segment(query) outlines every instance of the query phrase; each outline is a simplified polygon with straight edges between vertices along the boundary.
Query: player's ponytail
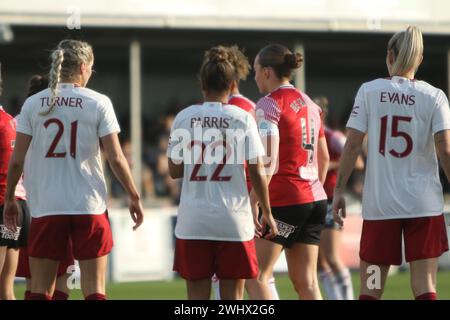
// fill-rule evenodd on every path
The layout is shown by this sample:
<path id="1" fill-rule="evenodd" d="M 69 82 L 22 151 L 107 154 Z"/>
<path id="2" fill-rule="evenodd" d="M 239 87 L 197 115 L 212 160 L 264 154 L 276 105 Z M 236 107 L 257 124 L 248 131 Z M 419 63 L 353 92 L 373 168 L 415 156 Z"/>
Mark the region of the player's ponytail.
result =
<path id="1" fill-rule="evenodd" d="M 51 65 L 48 78 L 49 78 L 50 100 L 50 104 L 49 109 L 39 114 L 44 115 L 48 115 L 53 109 L 56 103 L 56 99 L 58 94 L 58 84 L 62 82 L 76 82 L 80 75 L 79 67 L 82 63 L 87 64 L 93 60 L 93 53 L 92 48 L 88 43 L 75 40 L 62 40 L 51 54 Z"/>
<path id="2" fill-rule="evenodd" d="M 395 60 L 391 67 L 391 76 L 398 75 L 403 75 L 411 70 L 416 71 L 420 63 L 423 52 L 423 39 L 421 31 L 416 26 L 408 26 L 405 31 L 398 32 L 392 36 L 388 43 L 388 50 L 394 54 Z"/>
<path id="3" fill-rule="evenodd" d="M 267 46 L 260 50 L 258 54 L 259 62 L 262 67 L 271 67 L 275 73 L 278 78 L 286 78 L 290 79 L 294 70 L 300 68 L 303 62 L 303 58 L 301 54 L 297 52 L 292 52 L 286 47 L 282 45 L 278 44 L 272 44 Z"/>
<path id="4" fill-rule="evenodd" d="M 217 46 L 210 49 L 205 52 L 204 59 L 200 71 L 200 78 L 202 89 L 205 91 L 211 91 L 222 92 L 230 89 L 233 80 L 236 80 L 236 72 L 234 67 L 230 61 L 230 54 L 228 49 L 222 46 Z"/>
<path id="5" fill-rule="evenodd" d="M 50 105 L 47 111 L 41 113 L 41 115 L 48 115 L 53 109 L 56 102 L 56 98 L 58 93 L 58 84 L 60 81 L 62 64 L 64 59 L 64 53 L 63 49 L 57 48 L 59 49 L 54 50 L 52 54 L 52 62 L 51 67 L 49 73 L 49 86 L 51 95 L 50 96 Z"/>

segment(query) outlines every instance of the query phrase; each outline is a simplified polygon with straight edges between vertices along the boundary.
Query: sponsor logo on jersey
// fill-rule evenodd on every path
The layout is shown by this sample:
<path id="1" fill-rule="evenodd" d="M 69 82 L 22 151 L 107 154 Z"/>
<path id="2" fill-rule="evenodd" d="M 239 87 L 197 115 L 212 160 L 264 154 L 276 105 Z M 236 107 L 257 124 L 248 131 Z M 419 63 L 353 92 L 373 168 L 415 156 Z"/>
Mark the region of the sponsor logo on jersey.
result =
<path id="1" fill-rule="evenodd" d="M 295 112 L 298 113 L 302 108 L 306 106 L 306 105 L 305 101 L 301 98 L 299 98 L 295 100 L 290 104 L 290 108 Z"/>
<path id="2" fill-rule="evenodd" d="M 294 232 L 297 227 L 293 225 L 288 224 L 282 221 L 275 219 L 279 233 L 277 234 L 282 237 L 287 238 Z"/>

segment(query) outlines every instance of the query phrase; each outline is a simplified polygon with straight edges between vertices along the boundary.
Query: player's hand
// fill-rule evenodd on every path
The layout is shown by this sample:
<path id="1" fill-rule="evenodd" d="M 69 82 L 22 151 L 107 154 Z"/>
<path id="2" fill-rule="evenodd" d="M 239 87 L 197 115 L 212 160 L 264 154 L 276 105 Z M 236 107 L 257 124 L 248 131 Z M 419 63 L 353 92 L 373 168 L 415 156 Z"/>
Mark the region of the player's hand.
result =
<path id="1" fill-rule="evenodd" d="M 133 227 L 133 231 L 135 231 L 143 222 L 144 217 L 143 216 L 143 207 L 141 202 L 140 199 L 130 199 L 129 207 L 129 211 L 132 219 L 135 223 Z"/>
<path id="2" fill-rule="evenodd" d="M 268 212 L 264 212 L 263 210 L 263 219 L 262 230 L 264 231 L 267 224 L 269 227 L 269 232 L 263 237 L 266 239 L 271 239 L 278 235 L 279 234 L 278 230 L 277 225 L 270 211 Z"/>
<path id="3" fill-rule="evenodd" d="M 342 227 L 344 222 L 343 218 L 346 218 L 346 206 L 345 199 L 342 191 L 335 191 L 333 196 L 332 209 L 334 221 L 340 226 Z"/>
<path id="4" fill-rule="evenodd" d="M 12 232 L 16 232 L 17 228 L 21 225 L 21 210 L 18 205 L 16 200 L 14 199 L 12 200 L 5 200 L 3 208 L 3 220 L 5 225 L 8 230 Z"/>
<path id="5" fill-rule="evenodd" d="M 252 190 L 250 194 L 250 202 L 255 229 L 255 236 L 259 239 L 262 235 L 263 229 L 261 224 L 259 220 L 259 202 L 256 195 L 253 190 Z"/>

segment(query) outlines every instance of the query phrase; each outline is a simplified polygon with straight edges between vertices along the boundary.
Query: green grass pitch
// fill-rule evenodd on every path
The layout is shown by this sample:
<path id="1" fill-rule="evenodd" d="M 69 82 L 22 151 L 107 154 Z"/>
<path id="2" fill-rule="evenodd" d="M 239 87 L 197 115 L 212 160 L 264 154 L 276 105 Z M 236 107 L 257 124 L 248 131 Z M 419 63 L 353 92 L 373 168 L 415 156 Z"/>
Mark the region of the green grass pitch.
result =
<path id="1" fill-rule="evenodd" d="M 186 299 L 186 293 L 185 284 L 182 279 L 177 278 L 171 281 L 140 282 L 124 283 L 111 283 L 107 285 L 107 293 L 108 299 L 128 299 L 173 300 Z M 387 286 L 383 298 L 386 299 L 413 299 L 409 283 L 409 272 L 400 272 L 387 278 Z M 287 276 L 281 274 L 276 276 L 276 280 L 277 286 L 281 299 L 296 299 L 297 297 Z M 438 272 L 438 295 L 439 299 L 450 300 L 450 270 Z M 23 284 L 17 284 L 15 290 L 17 299 L 23 299 L 23 295 L 25 288 Z M 358 273 L 352 273 L 356 298 L 359 290 L 359 277 Z M 72 299 L 82 299 L 82 295 L 80 290 L 73 290 L 70 297 Z"/>

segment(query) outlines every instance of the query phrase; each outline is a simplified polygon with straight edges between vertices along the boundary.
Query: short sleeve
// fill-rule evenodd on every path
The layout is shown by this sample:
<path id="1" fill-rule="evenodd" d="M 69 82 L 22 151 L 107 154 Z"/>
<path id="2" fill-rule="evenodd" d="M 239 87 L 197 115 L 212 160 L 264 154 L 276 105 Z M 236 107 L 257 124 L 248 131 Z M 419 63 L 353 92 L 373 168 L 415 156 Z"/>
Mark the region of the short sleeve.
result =
<path id="1" fill-rule="evenodd" d="M 437 97 L 436 102 L 436 106 L 433 112 L 432 119 L 432 134 L 434 135 L 440 131 L 450 129 L 450 113 L 448 100 L 444 93 L 440 91 Z"/>
<path id="2" fill-rule="evenodd" d="M 186 134 L 186 130 L 180 129 L 179 126 L 179 117 L 177 116 L 174 120 L 171 130 L 166 154 L 168 158 L 177 161 L 184 161 L 183 154 L 183 150 L 184 146 L 183 142 L 184 138 L 184 134 Z"/>
<path id="3" fill-rule="evenodd" d="M 364 85 L 360 87 L 360 88 L 356 96 L 354 104 L 348 121 L 346 127 L 355 129 L 364 133 L 366 133 L 368 128 L 368 115 L 366 103 L 364 93 Z"/>
<path id="4" fill-rule="evenodd" d="M 255 113 L 256 111 L 256 118 L 258 122 L 258 123 L 262 120 L 270 121 L 271 122 L 277 125 L 280 119 L 281 114 L 281 110 L 274 99 L 266 96 L 266 97 L 261 98 L 257 103 Z"/>
<path id="5" fill-rule="evenodd" d="M 20 114 L 17 117 L 17 124 L 16 131 L 25 134 L 32 136 L 32 130 L 31 111 L 30 107 L 29 99 L 27 99 L 22 107 Z"/>
<path id="6" fill-rule="evenodd" d="M 265 152 L 261 139 L 259 135 L 256 123 L 253 117 L 249 115 L 248 118 L 248 126 L 246 134 L 246 141 L 245 139 L 246 147 L 246 160 L 254 159 L 258 157 L 263 156 Z"/>
<path id="7" fill-rule="evenodd" d="M 100 138 L 110 134 L 120 132 L 120 127 L 117 120 L 111 100 L 107 97 L 105 95 L 103 100 L 99 102 L 99 114 L 98 135 Z"/>

